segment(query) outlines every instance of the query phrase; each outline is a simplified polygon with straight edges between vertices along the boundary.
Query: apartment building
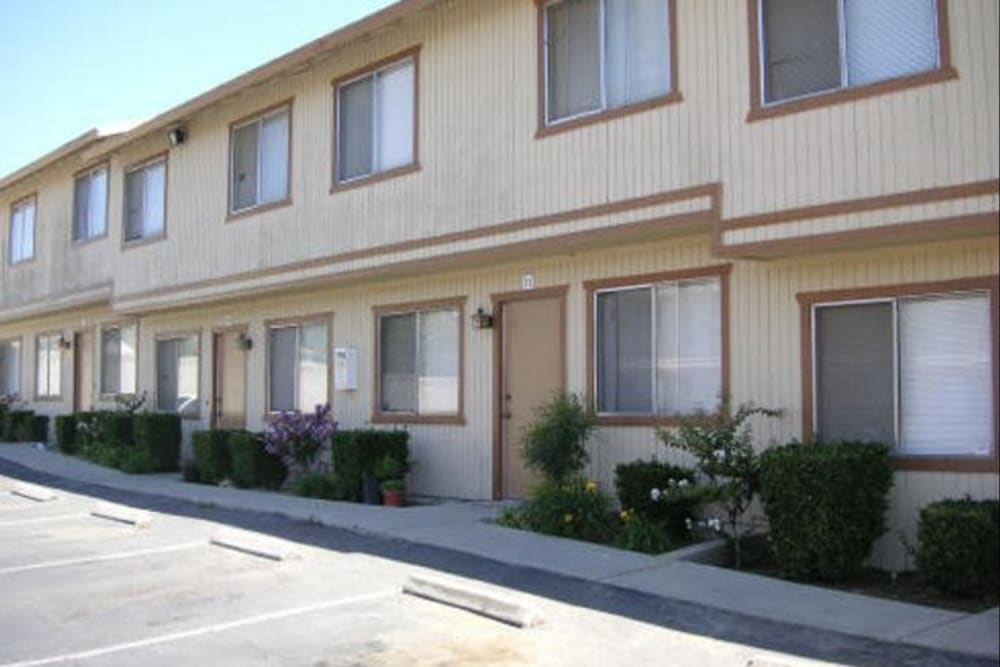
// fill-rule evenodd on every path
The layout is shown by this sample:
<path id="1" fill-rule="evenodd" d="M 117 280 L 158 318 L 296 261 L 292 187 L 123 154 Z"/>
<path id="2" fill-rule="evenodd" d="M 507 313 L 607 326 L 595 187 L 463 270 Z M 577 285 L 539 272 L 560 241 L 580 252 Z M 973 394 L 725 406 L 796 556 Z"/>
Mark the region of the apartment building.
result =
<path id="1" fill-rule="evenodd" d="M 86 134 L 0 180 L 3 261 L 0 294 L 0 393 L 19 393 L 37 411 L 53 414 L 109 405 L 115 395 L 147 391 L 153 408 L 181 412 L 187 431 L 214 426 L 261 428 L 270 413 L 330 402 L 341 425 L 408 429 L 412 436 L 415 493 L 465 498 L 518 497 L 528 484 L 516 437 L 537 403 L 558 387 L 587 394 L 599 415 L 589 473 L 610 488 L 616 463 L 667 454 L 654 430 L 696 410 L 714 410 L 721 394 L 784 411 L 780 419 L 757 425 L 760 443 L 817 438 L 877 439 L 893 445 L 896 467 L 889 531 L 876 556 L 888 568 L 907 564 L 897 531 L 913 535 L 918 507 L 945 496 L 997 497 L 997 332 L 1000 85 L 998 81 L 998 5 L 991 0 L 403 0 L 138 125 Z"/>

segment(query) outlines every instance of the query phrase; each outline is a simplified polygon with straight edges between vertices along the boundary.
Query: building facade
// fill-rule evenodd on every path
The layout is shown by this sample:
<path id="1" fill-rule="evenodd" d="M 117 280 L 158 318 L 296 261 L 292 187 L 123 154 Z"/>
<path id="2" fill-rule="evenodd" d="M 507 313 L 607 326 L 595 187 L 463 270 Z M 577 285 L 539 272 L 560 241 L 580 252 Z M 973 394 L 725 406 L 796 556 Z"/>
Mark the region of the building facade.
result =
<path id="1" fill-rule="evenodd" d="M 530 482 L 518 452 L 518 433 L 536 404 L 558 387 L 586 394 L 600 415 L 588 473 L 610 488 L 615 464 L 643 457 L 669 457 L 654 432 L 695 411 L 716 409 L 720 395 L 782 410 L 782 418 L 755 424 L 761 446 L 797 439 L 867 438 L 892 444 L 896 469 L 889 532 L 876 557 L 886 568 L 907 566 L 899 531 L 912 536 L 920 506 L 945 496 L 997 497 L 997 307 L 1000 115 L 997 4 L 990 0 L 816 1 L 404 0 L 132 128 L 88 133 L 0 181 L 4 261 L 0 270 L 0 393 L 18 393 L 38 412 L 54 414 L 110 405 L 115 395 L 146 391 L 152 408 L 181 412 L 187 431 L 217 425 L 260 429 L 271 412 L 330 402 L 341 426 L 408 429 L 412 437 L 414 493 L 465 498 L 520 496 Z"/>

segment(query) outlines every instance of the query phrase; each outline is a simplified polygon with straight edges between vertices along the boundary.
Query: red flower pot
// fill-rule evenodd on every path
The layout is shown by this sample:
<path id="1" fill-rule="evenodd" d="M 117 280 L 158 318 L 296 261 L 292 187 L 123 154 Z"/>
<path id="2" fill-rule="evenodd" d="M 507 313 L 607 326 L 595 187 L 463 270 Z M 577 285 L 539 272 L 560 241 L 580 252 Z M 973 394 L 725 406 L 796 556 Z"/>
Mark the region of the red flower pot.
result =
<path id="1" fill-rule="evenodd" d="M 398 507 L 404 507 L 404 491 L 400 490 L 383 490 L 382 492 L 383 504 L 387 506 Z"/>

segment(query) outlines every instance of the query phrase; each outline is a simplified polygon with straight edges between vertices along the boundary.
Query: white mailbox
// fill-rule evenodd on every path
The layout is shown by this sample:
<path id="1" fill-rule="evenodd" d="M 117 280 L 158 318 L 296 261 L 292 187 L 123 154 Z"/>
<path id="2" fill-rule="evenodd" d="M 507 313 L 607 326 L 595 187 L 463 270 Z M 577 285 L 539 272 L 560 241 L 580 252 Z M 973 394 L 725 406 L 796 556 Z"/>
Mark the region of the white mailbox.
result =
<path id="1" fill-rule="evenodd" d="M 353 347 L 339 347 L 334 349 L 334 384 L 335 390 L 340 391 L 357 390 L 357 350 Z"/>

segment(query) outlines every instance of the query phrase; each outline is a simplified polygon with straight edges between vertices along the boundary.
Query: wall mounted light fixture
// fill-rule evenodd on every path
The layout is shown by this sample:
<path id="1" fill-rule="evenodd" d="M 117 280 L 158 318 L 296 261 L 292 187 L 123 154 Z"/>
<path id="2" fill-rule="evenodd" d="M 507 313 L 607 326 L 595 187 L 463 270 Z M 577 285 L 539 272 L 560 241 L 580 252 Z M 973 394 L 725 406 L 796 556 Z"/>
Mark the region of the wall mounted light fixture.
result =
<path id="1" fill-rule="evenodd" d="M 245 333 L 240 333 L 237 339 L 237 342 L 241 350 L 248 350 L 252 349 L 253 345 L 253 340 Z"/>
<path id="2" fill-rule="evenodd" d="M 475 313 L 471 316 L 472 322 L 473 329 L 491 329 L 493 326 L 493 315 L 486 312 L 480 306 Z"/>
<path id="3" fill-rule="evenodd" d="M 58 340 L 58 345 L 61 349 L 65 350 L 69 350 L 72 346 L 72 342 L 63 335 L 60 335 L 59 342 Z"/>
<path id="4" fill-rule="evenodd" d="M 185 127 L 181 126 L 177 126 L 167 131 L 167 138 L 171 147 L 176 147 L 184 142 L 187 137 L 187 131 Z"/>

